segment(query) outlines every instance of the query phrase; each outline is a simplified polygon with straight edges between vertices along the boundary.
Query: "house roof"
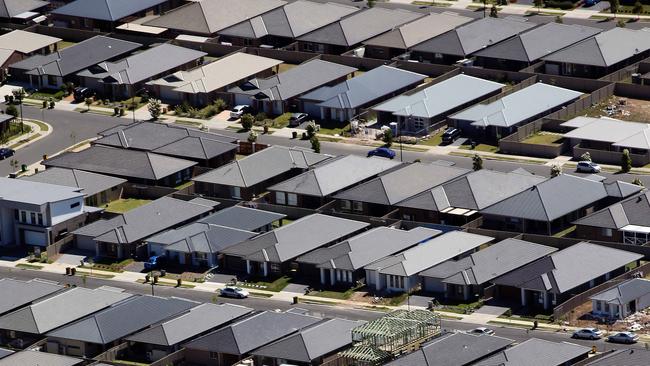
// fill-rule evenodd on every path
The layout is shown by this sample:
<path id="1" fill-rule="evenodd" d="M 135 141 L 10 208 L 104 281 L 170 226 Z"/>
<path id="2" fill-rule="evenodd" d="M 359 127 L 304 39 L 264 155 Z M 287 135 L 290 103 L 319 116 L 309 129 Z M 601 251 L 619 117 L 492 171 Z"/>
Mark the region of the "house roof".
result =
<path id="1" fill-rule="evenodd" d="M 0 297 L 0 314 L 3 314 L 43 298 L 54 294 L 62 290 L 63 286 L 53 282 L 37 279 L 33 279 L 28 281 L 24 281 L 8 278 L 2 278 L 0 281 L 0 293 L 11 294 L 11 296 L 4 296 Z"/>
<path id="2" fill-rule="evenodd" d="M 273 312 L 265 311 L 213 332 L 186 344 L 186 348 L 190 350 L 198 350 L 236 355 L 242 355 L 311 325 L 322 320 L 319 318 L 289 311 L 285 312 Z"/>
<path id="3" fill-rule="evenodd" d="M 5 49 L 14 50 L 26 54 L 34 52 L 61 41 L 60 38 L 53 37 L 36 33 L 19 30 L 15 30 L 0 36 L 0 49 Z"/>
<path id="4" fill-rule="evenodd" d="M 548 255 L 556 251 L 556 248 L 521 240 L 508 238 L 472 254 L 457 261 L 451 260 L 421 272 L 419 276 L 443 279 L 443 283 L 462 285 L 482 285 L 495 278 Z"/>
<path id="5" fill-rule="evenodd" d="M 168 0 L 140 0 L 136 1 L 130 0 L 76 0 L 52 11 L 53 14 L 66 15 L 76 17 L 102 20 L 109 21 L 116 21 L 126 17 L 164 3 Z"/>
<path id="6" fill-rule="evenodd" d="M 344 17 L 360 10 L 356 7 L 332 2 L 322 3 L 311 1 L 298 0 L 270 11 L 264 14 L 251 18 L 233 26 L 219 31 L 219 35 L 239 37 L 253 39 L 258 39 L 267 36 L 272 36 L 290 38 L 295 38 L 337 21 Z"/>
<path id="7" fill-rule="evenodd" d="M 37 205 L 42 205 L 53 202 L 57 202 L 82 197 L 83 195 L 80 188 L 38 182 L 34 182 L 26 180 L 0 177 L 0 200 L 18 203 L 23 203 Z"/>
<path id="8" fill-rule="evenodd" d="M 641 349 L 621 349 L 619 350 L 614 350 L 603 357 L 593 359 L 589 362 L 584 364 L 584 366 L 612 366 L 631 365 L 629 366 L 638 365 L 645 365 L 650 364 L 650 351 Z"/>
<path id="9" fill-rule="evenodd" d="M 618 230 L 624 229 L 630 225 L 641 227 L 650 227 L 650 192 L 646 192 L 633 196 L 627 199 L 590 214 L 573 222 L 577 225 L 597 227 Z"/>
<path id="10" fill-rule="evenodd" d="M 381 259 L 364 267 L 367 270 L 374 270 L 386 275 L 411 276 L 457 256 L 461 255 L 493 240 L 495 238 L 459 231 L 453 231 L 438 236 L 415 247 L 398 254 Z"/>
<path id="11" fill-rule="evenodd" d="M 197 222 L 180 228 L 167 231 L 147 239 L 148 243 L 162 244 L 167 246 L 163 249 L 167 251 L 189 253 L 218 253 L 223 249 L 246 240 L 258 234 L 257 233 L 228 227 Z"/>
<path id="12" fill-rule="evenodd" d="M 193 178 L 194 181 L 213 184 L 241 187 L 250 187 L 268 180 L 288 172 L 293 169 L 307 169 L 311 166 L 330 158 L 330 156 L 322 154 L 315 153 L 310 150 L 306 150 L 297 148 L 289 148 L 276 145 L 257 152 L 242 159 L 234 161 L 228 164 Z"/>
<path id="13" fill-rule="evenodd" d="M 112 38 L 104 36 L 96 36 L 58 51 L 47 55 L 35 55 L 11 65 L 12 68 L 23 70 L 30 75 L 48 75 L 65 77 L 73 74 L 104 61 L 109 60 L 134 51 L 142 46 L 142 44 Z"/>
<path id="14" fill-rule="evenodd" d="M 173 90 L 177 92 L 192 94 L 201 93 L 208 93 L 222 89 L 247 78 L 274 67 L 282 63 L 282 61 L 241 52 L 237 52 L 191 70 L 187 71 L 179 71 L 148 83 L 148 85 L 156 85 L 174 88 Z"/>
<path id="15" fill-rule="evenodd" d="M 372 109 L 378 111 L 391 112 L 395 115 L 402 116 L 411 116 L 425 118 L 429 118 L 445 114 L 447 112 L 480 98 L 499 91 L 503 88 L 504 84 L 494 82 L 462 74 L 460 74 L 413 93 L 407 93 L 396 97 L 373 107 Z"/>
<path id="16" fill-rule="evenodd" d="M 10 355 L 15 351 L 3 348 L 0 348 L 0 359 L 4 358 Z"/>
<path id="17" fill-rule="evenodd" d="M 69 187 L 80 188 L 82 193 L 88 197 L 120 185 L 127 181 L 124 179 L 114 177 L 80 170 L 60 168 L 53 167 L 30 176 L 24 176 L 20 178 L 21 180 L 60 185 Z"/>
<path id="18" fill-rule="evenodd" d="M 257 236 L 249 240 L 222 250 L 222 253 L 256 261 L 282 263 L 360 231 L 369 226 L 368 223 L 320 214 L 312 214 L 270 231 Z"/>
<path id="19" fill-rule="evenodd" d="M 584 242 L 580 242 L 562 250 L 553 253 L 546 257 L 510 272 L 496 279 L 494 283 L 533 290 L 546 291 L 561 294 L 605 274 L 642 258 L 644 256 L 634 253 Z"/>
<path id="20" fill-rule="evenodd" d="M 43 7 L 49 5 L 49 1 L 35 0 L 0 0 L 0 18 L 13 18 L 24 13 L 36 10 Z"/>
<path id="21" fill-rule="evenodd" d="M 428 240 L 441 233 L 441 231 L 422 227 L 417 227 L 410 230 L 404 230 L 388 227 L 377 227 L 357 235 L 345 241 L 326 248 L 320 248 L 301 256 L 295 260 L 300 263 L 311 263 L 320 268 L 345 270 L 354 271 L 382 258 L 402 251 Z"/>
<path id="22" fill-rule="evenodd" d="M 433 163 L 413 163 L 391 171 L 360 185 L 353 187 L 334 196 L 337 199 L 363 202 L 386 205 L 394 205 L 427 190 L 444 183 L 455 179 L 469 173 L 471 170 Z"/>
<path id="23" fill-rule="evenodd" d="M 323 86 L 319 88 L 301 96 L 301 99 L 318 102 L 317 106 L 330 108 L 343 109 L 348 109 L 359 108 L 388 95 L 424 80 L 428 76 L 409 71 L 403 70 L 390 66 L 383 65 L 367 72 L 342 82 L 333 86 Z"/>
<path id="24" fill-rule="evenodd" d="M 459 120 L 470 121 L 473 126 L 484 127 L 492 126 L 503 127 L 511 127 L 570 102 L 579 98 L 583 93 L 539 82 L 507 95 L 495 101 L 485 104 L 478 104 L 450 116 L 451 119 Z M 535 100 L 537 102 L 532 104 L 525 101 Z"/>
<path id="25" fill-rule="evenodd" d="M 638 278 L 634 278 L 615 285 L 590 297 L 591 300 L 597 300 L 604 301 L 611 304 L 612 303 L 620 305 L 625 305 L 635 300 L 650 294 L 650 280 Z"/>
<path id="26" fill-rule="evenodd" d="M 532 338 L 509 348 L 507 348 L 498 354 L 473 364 L 473 366 L 491 366 L 495 365 L 512 366 L 557 366 L 564 365 L 576 358 L 586 356 L 591 351 L 591 347 L 588 347 L 566 342 L 553 342 L 536 338 Z"/>
<path id="27" fill-rule="evenodd" d="M 413 47 L 414 51 L 429 53 L 438 53 L 463 57 L 474 53 L 537 26 L 537 24 L 528 22 L 523 18 L 514 17 L 496 18 L 488 17 L 461 26 L 455 29 L 425 41 Z"/>
<path id="28" fill-rule="evenodd" d="M 347 76 L 357 70 L 356 68 L 325 61 L 318 59 L 314 59 L 303 63 L 288 70 L 264 79 L 255 78 L 244 83 L 239 86 L 229 89 L 228 92 L 236 94 L 248 95 L 255 99 L 274 100 L 288 100 L 306 93 L 323 85 Z"/>
<path id="29" fill-rule="evenodd" d="M 29 350 L 16 352 L 0 360 L 0 366 L 14 366 L 18 365 L 23 366 L 40 366 L 44 365 L 51 366 L 79 366 L 86 362 L 82 359 L 61 355 Z"/>
<path id="30" fill-rule="evenodd" d="M 198 222 L 224 226 L 244 230 L 254 231 L 273 223 L 286 217 L 286 215 L 279 213 L 240 206 L 232 206 L 216 212 L 199 220 Z"/>
<path id="31" fill-rule="evenodd" d="M 128 341 L 164 346 L 173 346 L 197 336 L 210 330 L 224 325 L 241 317 L 253 312 L 253 309 L 242 306 L 230 304 L 218 304 L 204 303 L 190 309 L 183 314 L 149 328 L 125 338 Z"/>
<path id="32" fill-rule="evenodd" d="M 623 121 L 604 117 L 596 118 L 579 116 L 561 124 L 564 127 L 575 128 L 567 133 L 563 137 L 585 140 L 604 142 L 610 143 L 614 146 L 650 150 L 650 124 L 638 122 Z"/>
<path id="33" fill-rule="evenodd" d="M 191 161 L 147 152 L 96 145 L 78 152 L 68 152 L 46 160 L 42 163 L 48 168 L 53 167 L 76 169 L 122 177 L 135 178 L 151 180 L 158 180 L 166 177 L 193 166 L 198 163 Z"/>
<path id="34" fill-rule="evenodd" d="M 530 63 L 535 62 L 543 57 L 572 45 L 576 43 L 600 33 L 602 29 L 573 24 L 563 24 L 552 22 L 535 28 L 480 51 L 474 54 L 475 56 L 489 58 L 520 61 Z"/>
<path id="35" fill-rule="evenodd" d="M 573 45 L 543 58 L 546 61 L 574 64 L 598 66 L 601 67 L 607 67 L 618 63 L 650 49 L 649 27 L 637 30 L 617 27 L 603 32 L 581 42 Z"/>
<path id="36" fill-rule="evenodd" d="M 173 29 L 178 31 L 206 35 L 210 35 L 241 22 L 285 5 L 286 1 L 276 0 L 203 0 L 193 2 L 170 11 L 159 17 L 144 23 L 144 25 Z"/>
<path id="37" fill-rule="evenodd" d="M 325 197 L 333 194 L 398 166 L 400 163 L 388 159 L 376 157 L 367 158 L 355 155 L 348 155 L 337 158 L 304 173 L 272 186 L 267 189 L 271 191 L 280 191 L 312 196 Z"/>
<path id="38" fill-rule="evenodd" d="M 118 289 L 101 287 L 93 290 L 77 287 L 20 309 L 0 317 L 0 329 L 11 330 L 34 334 L 43 334 L 112 305 L 133 296 Z"/>

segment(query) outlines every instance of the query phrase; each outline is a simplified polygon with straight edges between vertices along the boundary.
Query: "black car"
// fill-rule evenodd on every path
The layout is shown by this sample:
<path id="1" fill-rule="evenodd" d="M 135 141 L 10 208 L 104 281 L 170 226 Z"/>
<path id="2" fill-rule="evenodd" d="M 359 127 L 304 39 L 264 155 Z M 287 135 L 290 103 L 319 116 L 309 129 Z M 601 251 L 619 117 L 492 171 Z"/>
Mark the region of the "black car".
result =
<path id="1" fill-rule="evenodd" d="M 80 103 L 78 102 L 82 102 L 87 98 L 94 96 L 94 92 L 90 88 L 84 87 L 76 87 L 73 92 L 74 101 Z"/>
<path id="2" fill-rule="evenodd" d="M 15 151 L 11 149 L 7 148 L 0 148 L 0 160 L 3 160 L 7 158 L 12 157 L 15 153 Z"/>
<path id="3" fill-rule="evenodd" d="M 445 144 L 450 144 L 460 137 L 460 130 L 452 127 L 453 128 L 449 128 L 443 133 L 442 138 L 442 142 Z"/>

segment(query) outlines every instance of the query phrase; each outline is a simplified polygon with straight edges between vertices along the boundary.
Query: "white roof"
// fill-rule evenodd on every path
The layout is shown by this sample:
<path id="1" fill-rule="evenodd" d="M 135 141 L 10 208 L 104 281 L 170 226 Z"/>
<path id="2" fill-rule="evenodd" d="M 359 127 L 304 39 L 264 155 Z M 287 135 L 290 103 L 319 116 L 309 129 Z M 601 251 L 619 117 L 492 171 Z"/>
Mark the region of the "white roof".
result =
<path id="1" fill-rule="evenodd" d="M 620 231 L 631 232 L 637 233 L 650 234 L 650 227 L 645 226 L 633 225 L 626 225 L 620 229 Z"/>
<path id="2" fill-rule="evenodd" d="M 573 127 L 575 129 L 565 134 L 564 138 L 573 138 L 583 140 L 606 142 L 610 143 L 614 146 L 642 149 L 650 149 L 650 124 L 635 122 L 624 121 L 608 118 L 577 117 L 562 124 L 563 127 Z"/>
<path id="3" fill-rule="evenodd" d="M 0 178 L 0 200 L 39 205 L 45 204 L 49 202 L 56 202 L 83 196 L 82 189 L 77 187 L 71 187 L 35 182 L 24 180 L 20 180 L 8 178 Z"/>
<path id="4" fill-rule="evenodd" d="M 61 41 L 62 39 L 35 33 L 19 30 L 15 30 L 0 36 L 0 48 L 3 49 L 13 50 L 27 54 L 38 50 Z"/>
<path id="5" fill-rule="evenodd" d="M 142 24 L 136 23 L 125 23 L 117 27 L 117 29 L 124 30 L 141 33 L 147 34 L 151 34 L 158 35 L 168 30 L 161 27 L 147 26 Z"/>

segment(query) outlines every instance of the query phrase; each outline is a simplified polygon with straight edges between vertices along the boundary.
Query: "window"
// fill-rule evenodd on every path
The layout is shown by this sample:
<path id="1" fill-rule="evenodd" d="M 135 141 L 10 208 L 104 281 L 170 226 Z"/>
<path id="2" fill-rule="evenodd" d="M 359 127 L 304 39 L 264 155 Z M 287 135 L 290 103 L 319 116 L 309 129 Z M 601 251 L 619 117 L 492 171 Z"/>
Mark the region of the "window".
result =
<path id="1" fill-rule="evenodd" d="M 218 359 L 218 352 L 209 352 L 209 358 L 212 359 Z"/>
<path id="2" fill-rule="evenodd" d="M 273 273 L 279 273 L 281 270 L 281 265 L 278 263 L 270 263 L 270 271 Z"/>
<path id="3" fill-rule="evenodd" d="M 287 196 L 287 204 L 290 206 L 296 206 L 298 205 L 297 200 L 297 195 L 294 193 L 288 193 Z"/>
<path id="4" fill-rule="evenodd" d="M 48 75 L 47 78 L 47 83 L 51 86 L 56 86 L 58 83 L 57 77 L 52 75 Z"/>
<path id="5" fill-rule="evenodd" d="M 25 211 L 20 211 L 20 222 L 26 223 L 27 222 L 27 218 L 26 213 Z"/>
<path id="6" fill-rule="evenodd" d="M 198 260 L 206 260 L 208 259 L 208 255 L 207 253 L 199 252 L 195 252 L 195 258 Z"/>
<path id="7" fill-rule="evenodd" d="M 340 206 L 342 210 L 349 211 L 351 210 L 351 201 L 347 200 L 344 200 L 340 201 Z"/>
<path id="8" fill-rule="evenodd" d="M 601 303 L 600 301 L 596 301 L 596 311 L 600 312 L 601 310 Z"/>
<path id="9" fill-rule="evenodd" d="M 239 187 L 231 187 L 231 197 L 236 199 L 240 199 L 241 197 L 241 188 Z"/>
<path id="10" fill-rule="evenodd" d="M 37 215 L 38 219 L 38 225 L 43 226 L 43 217 L 42 213 L 38 213 Z"/>
<path id="11" fill-rule="evenodd" d="M 30 223 L 32 224 L 36 224 L 36 213 L 32 212 L 30 214 Z"/>
<path id="12" fill-rule="evenodd" d="M 276 200 L 276 204 L 284 205 L 286 204 L 285 193 L 283 192 L 276 192 L 275 195 Z"/>
<path id="13" fill-rule="evenodd" d="M 356 211 L 362 212 L 363 210 L 363 203 L 358 201 L 353 201 L 353 210 Z"/>
<path id="14" fill-rule="evenodd" d="M 80 206 L 80 202 L 76 202 L 72 204 L 71 203 L 70 208 L 75 208 Z"/>
<path id="15" fill-rule="evenodd" d="M 613 233 L 611 228 L 602 228 L 602 235 L 608 237 L 612 237 Z"/>
<path id="16" fill-rule="evenodd" d="M 102 191 L 100 194 L 100 197 L 101 203 L 106 203 L 108 200 L 107 196 L 107 192 L 106 191 Z"/>
<path id="17" fill-rule="evenodd" d="M 421 130 L 425 128 L 425 123 L 423 119 L 419 117 L 413 117 L 413 125 L 414 129 L 419 130 Z"/>

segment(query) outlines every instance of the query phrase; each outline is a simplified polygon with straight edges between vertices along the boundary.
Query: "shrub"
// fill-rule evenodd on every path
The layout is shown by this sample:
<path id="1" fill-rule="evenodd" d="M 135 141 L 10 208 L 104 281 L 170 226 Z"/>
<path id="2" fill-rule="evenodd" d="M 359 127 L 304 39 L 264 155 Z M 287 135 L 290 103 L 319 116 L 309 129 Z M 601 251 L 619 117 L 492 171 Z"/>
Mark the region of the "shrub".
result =
<path id="1" fill-rule="evenodd" d="M 11 104 L 9 105 L 8 105 L 5 111 L 5 113 L 10 115 L 14 117 L 18 117 L 19 116 L 19 112 L 15 105 Z"/>
<path id="2" fill-rule="evenodd" d="M 257 113 L 255 117 L 255 120 L 259 122 L 259 121 L 263 121 L 267 119 L 267 115 L 263 112 L 259 112 L 261 113 Z"/>
<path id="3" fill-rule="evenodd" d="M 120 115 L 120 108 L 118 107 L 114 107 L 114 115 Z"/>
<path id="4" fill-rule="evenodd" d="M 125 110 L 124 108 L 120 108 L 119 110 L 119 114 L 120 116 L 124 116 L 125 114 Z"/>
<path id="5" fill-rule="evenodd" d="M 242 128 L 247 131 L 251 130 L 253 126 L 254 118 L 251 114 L 247 113 L 241 117 L 241 120 Z"/>
<path id="6" fill-rule="evenodd" d="M 219 98 L 215 100 L 212 105 L 213 106 L 216 108 L 217 112 L 218 113 L 219 113 L 227 109 L 227 103 L 222 99 Z"/>
<path id="7" fill-rule="evenodd" d="M 50 109 L 54 109 L 55 107 L 55 102 L 54 100 L 50 100 L 49 103 L 49 107 Z"/>
<path id="8" fill-rule="evenodd" d="M 551 0 L 545 2 L 547 8 L 558 8 L 564 10 L 573 9 L 575 4 L 571 1 Z"/>

